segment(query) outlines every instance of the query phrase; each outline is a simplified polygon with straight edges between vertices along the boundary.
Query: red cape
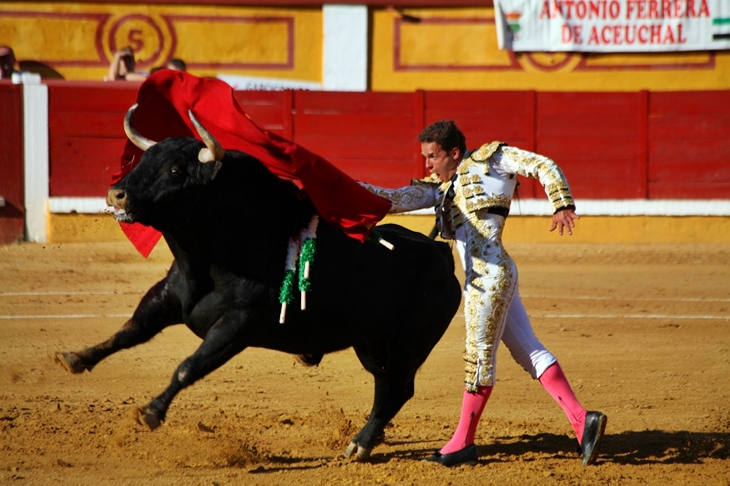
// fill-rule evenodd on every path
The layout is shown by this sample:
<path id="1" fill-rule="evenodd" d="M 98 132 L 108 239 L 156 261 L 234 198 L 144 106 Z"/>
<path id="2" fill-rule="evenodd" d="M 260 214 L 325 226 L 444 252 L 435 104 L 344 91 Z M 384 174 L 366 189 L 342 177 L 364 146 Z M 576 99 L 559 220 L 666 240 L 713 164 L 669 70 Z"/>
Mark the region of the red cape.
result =
<path id="1" fill-rule="evenodd" d="M 170 137 L 194 137 L 200 139 L 188 115 L 189 108 L 202 125 L 227 149 L 239 150 L 255 157 L 265 164 L 271 172 L 284 179 L 298 181 L 308 195 L 321 218 L 333 225 L 341 228 L 348 236 L 364 242 L 377 222 L 386 215 L 391 205 L 390 201 L 371 193 L 323 158 L 284 138 L 261 129 L 251 120 L 238 103 L 230 86 L 217 79 L 199 78 L 182 71 L 162 70 L 147 79 L 140 87 L 137 97 L 138 106 L 134 115 L 133 126 L 144 137 L 157 141 Z M 120 223 L 122 230 L 142 255 L 147 257 L 161 236 L 154 228 L 136 224 Z M 128 140 L 121 158 L 121 171 L 113 176 L 112 185 L 120 180 L 136 166 L 143 152 Z"/>

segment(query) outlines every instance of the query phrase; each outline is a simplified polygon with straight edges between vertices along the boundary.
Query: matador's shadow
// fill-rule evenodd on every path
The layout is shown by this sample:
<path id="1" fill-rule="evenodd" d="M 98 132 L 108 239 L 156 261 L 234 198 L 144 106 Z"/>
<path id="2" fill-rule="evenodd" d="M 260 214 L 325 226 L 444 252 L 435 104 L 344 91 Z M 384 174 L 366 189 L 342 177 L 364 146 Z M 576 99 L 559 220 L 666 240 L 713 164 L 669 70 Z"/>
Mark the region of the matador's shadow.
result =
<path id="1" fill-rule="evenodd" d="M 702 460 L 710 458 L 724 460 L 730 459 L 730 432 L 700 432 L 648 430 L 644 431 L 629 431 L 616 434 L 606 434 L 603 438 L 597 463 L 606 462 L 624 465 L 663 464 L 701 464 Z M 551 455 L 555 458 L 575 459 L 578 455 L 576 450 L 577 442 L 565 435 L 544 433 L 533 435 L 524 434 L 518 437 L 499 437 L 489 444 L 478 444 L 479 462 L 485 464 L 496 462 L 511 462 L 525 455 L 538 453 Z M 394 457 L 407 456 L 412 459 L 429 457 L 435 449 L 423 449 L 422 454 L 413 452 L 385 454 L 384 457 Z"/>
<path id="2" fill-rule="evenodd" d="M 730 432 L 693 432 L 683 431 L 671 432 L 656 430 L 637 431 L 629 431 L 618 434 L 604 436 L 599 460 L 621 464 L 641 465 L 646 464 L 699 464 L 704 459 L 710 458 L 725 460 L 730 459 Z"/>
<path id="3" fill-rule="evenodd" d="M 610 463 L 625 465 L 666 464 L 701 464 L 702 460 L 709 458 L 723 460 L 730 460 L 730 432 L 670 432 L 654 430 L 636 432 L 629 431 L 617 434 L 606 434 L 603 439 L 597 464 Z M 556 459 L 575 460 L 578 456 L 576 449 L 577 442 L 565 435 L 544 433 L 533 435 L 526 434 L 516 437 L 498 437 L 491 443 L 478 446 L 480 464 L 517 462 L 518 457 L 520 462 L 539 460 L 534 454 L 548 455 Z M 275 456 L 268 459 L 268 464 L 257 467 L 248 472 L 255 474 L 273 473 L 283 470 L 293 470 L 318 469 L 333 461 L 350 461 L 339 457 L 317 457 L 291 458 Z M 397 451 L 382 454 L 374 453 L 370 461 L 377 464 L 387 463 L 396 458 L 406 460 L 420 461 L 431 455 L 435 448 L 425 448 L 418 450 Z M 390 441 L 386 439 L 386 443 L 393 445 L 415 442 L 394 440 Z M 532 454 L 532 459 L 524 457 Z"/>

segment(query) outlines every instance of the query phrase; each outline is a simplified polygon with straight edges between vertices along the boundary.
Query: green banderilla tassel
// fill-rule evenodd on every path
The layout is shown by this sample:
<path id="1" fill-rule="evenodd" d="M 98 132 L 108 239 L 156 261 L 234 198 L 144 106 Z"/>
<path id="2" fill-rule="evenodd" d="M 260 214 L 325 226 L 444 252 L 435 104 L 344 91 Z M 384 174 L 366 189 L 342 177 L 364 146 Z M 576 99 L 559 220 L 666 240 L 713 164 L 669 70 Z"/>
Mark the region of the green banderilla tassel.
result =
<path id="1" fill-rule="evenodd" d="M 280 291 L 279 302 L 283 304 L 292 304 L 294 297 L 294 284 L 296 275 L 294 270 L 288 270 L 285 275 Z"/>
<path id="2" fill-rule="evenodd" d="M 316 249 L 316 240 L 313 238 L 307 238 L 305 241 L 301 249 L 299 264 L 299 278 L 298 287 L 301 292 L 307 292 L 311 290 L 311 282 L 309 278 L 308 265 L 314 262 L 314 258 Z"/>
<path id="3" fill-rule="evenodd" d="M 287 270 L 280 290 L 279 300 L 282 305 L 280 314 L 279 323 L 282 324 L 285 322 L 285 318 L 287 307 L 293 300 L 294 296 L 294 286 L 296 275 L 295 270 L 291 269 L 292 270 Z"/>

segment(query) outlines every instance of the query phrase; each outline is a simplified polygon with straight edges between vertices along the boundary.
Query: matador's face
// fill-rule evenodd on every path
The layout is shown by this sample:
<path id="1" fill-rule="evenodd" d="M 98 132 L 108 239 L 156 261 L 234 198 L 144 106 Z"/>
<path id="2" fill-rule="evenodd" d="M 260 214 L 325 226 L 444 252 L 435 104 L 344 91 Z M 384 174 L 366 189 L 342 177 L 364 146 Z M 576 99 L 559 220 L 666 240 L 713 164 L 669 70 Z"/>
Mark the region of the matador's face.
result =
<path id="1" fill-rule="evenodd" d="M 453 148 L 448 152 L 441 147 L 437 142 L 421 142 L 421 152 L 425 159 L 425 166 L 431 173 L 435 173 L 441 181 L 447 181 L 451 179 L 455 173 L 458 166 L 461 161 L 461 155 L 458 148 Z"/>

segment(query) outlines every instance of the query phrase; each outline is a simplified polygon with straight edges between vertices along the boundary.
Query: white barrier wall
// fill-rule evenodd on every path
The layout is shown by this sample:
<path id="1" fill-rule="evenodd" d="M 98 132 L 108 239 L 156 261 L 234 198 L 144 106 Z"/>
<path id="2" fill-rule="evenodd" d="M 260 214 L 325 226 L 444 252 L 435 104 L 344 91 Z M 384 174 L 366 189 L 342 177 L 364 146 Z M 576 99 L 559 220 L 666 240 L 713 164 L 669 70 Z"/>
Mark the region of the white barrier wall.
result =
<path id="1" fill-rule="evenodd" d="M 48 87 L 40 83 L 40 75 L 23 75 L 20 81 L 24 84 L 23 91 L 24 159 L 25 228 L 26 240 L 34 242 L 47 242 L 46 222 L 49 193 L 49 136 Z"/>

